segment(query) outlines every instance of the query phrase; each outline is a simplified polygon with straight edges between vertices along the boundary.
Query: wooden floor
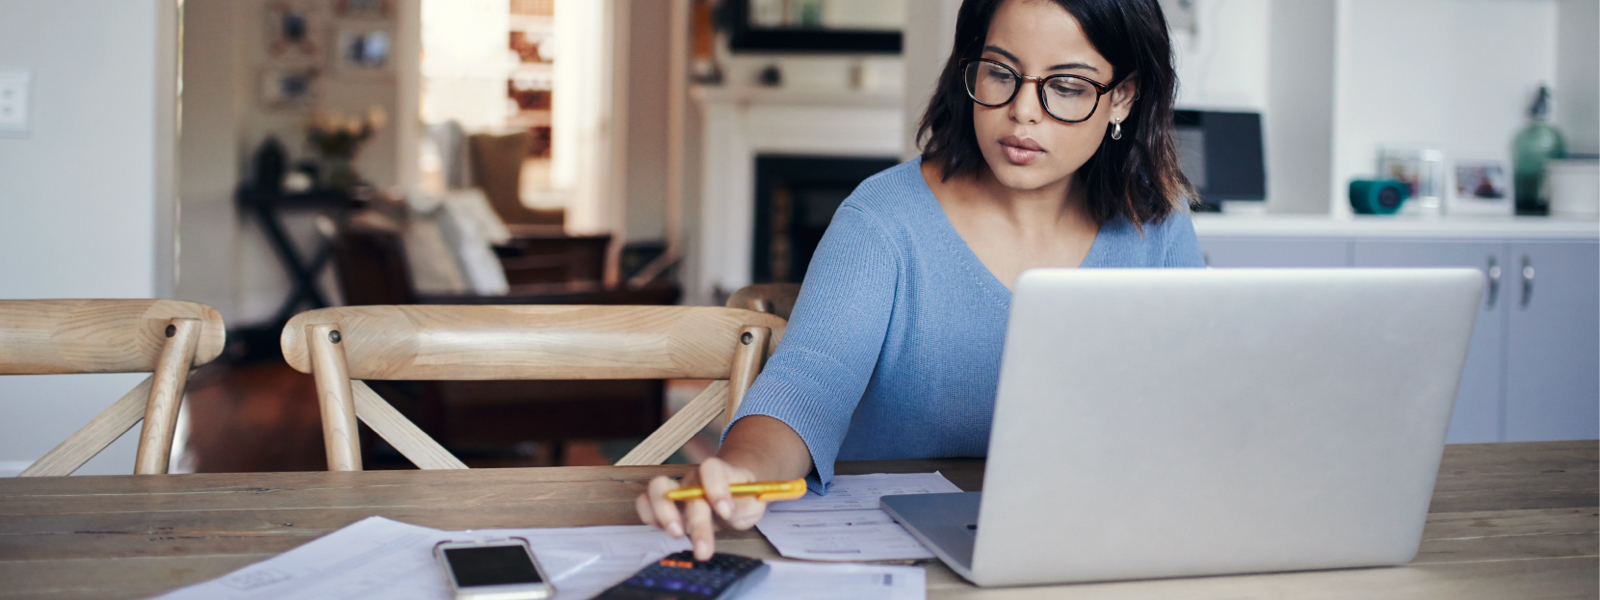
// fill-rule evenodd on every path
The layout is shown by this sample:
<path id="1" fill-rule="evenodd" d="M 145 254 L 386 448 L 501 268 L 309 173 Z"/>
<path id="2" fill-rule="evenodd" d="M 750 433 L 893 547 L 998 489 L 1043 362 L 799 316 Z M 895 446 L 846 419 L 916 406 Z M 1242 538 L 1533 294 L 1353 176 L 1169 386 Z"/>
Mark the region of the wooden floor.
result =
<path id="1" fill-rule="evenodd" d="M 322 442 L 321 420 L 312 376 L 297 372 L 279 360 L 236 365 L 220 359 L 199 369 L 186 387 L 190 425 L 182 463 L 186 470 L 215 473 L 317 471 L 328 469 Z M 594 466 L 612 464 L 607 455 L 627 452 L 629 441 L 568 441 L 556 457 L 550 444 L 525 444 L 491 453 L 460 456 L 470 467 Z M 371 468 L 412 468 L 398 460 L 367 465 Z"/>

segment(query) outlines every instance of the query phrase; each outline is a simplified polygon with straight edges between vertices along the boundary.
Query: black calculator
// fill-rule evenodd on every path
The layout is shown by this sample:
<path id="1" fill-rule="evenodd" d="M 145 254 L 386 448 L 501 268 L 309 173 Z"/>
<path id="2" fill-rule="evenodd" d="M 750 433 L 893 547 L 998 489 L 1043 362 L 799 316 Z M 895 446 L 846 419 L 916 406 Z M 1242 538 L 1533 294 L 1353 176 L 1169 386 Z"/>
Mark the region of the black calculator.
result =
<path id="1" fill-rule="evenodd" d="M 669 555 L 639 571 L 635 575 L 600 594 L 594 600 L 728 600 L 760 582 L 767 574 L 769 567 L 761 560 L 730 554 L 716 553 L 708 561 L 695 561 L 692 551 L 683 551 Z"/>

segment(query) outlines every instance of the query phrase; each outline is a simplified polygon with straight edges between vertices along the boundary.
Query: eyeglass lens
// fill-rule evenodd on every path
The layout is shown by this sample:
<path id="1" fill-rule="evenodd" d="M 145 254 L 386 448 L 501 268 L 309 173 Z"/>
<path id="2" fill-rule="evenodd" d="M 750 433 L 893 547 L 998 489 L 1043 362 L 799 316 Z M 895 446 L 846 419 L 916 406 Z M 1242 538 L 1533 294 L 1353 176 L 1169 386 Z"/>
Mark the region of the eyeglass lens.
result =
<path id="1" fill-rule="evenodd" d="M 1085 81 L 1074 77 L 1052 76 L 1039 83 L 1042 88 L 1042 98 L 1045 110 L 1055 118 L 1065 121 L 1082 121 L 1091 116 L 1097 105 L 1099 94 L 1097 88 Z M 976 60 L 967 64 L 964 77 L 967 89 L 971 97 L 978 102 L 987 106 L 1003 105 L 1012 99 L 1023 80 L 1012 70 L 1002 65 L 984 60 Z"/>

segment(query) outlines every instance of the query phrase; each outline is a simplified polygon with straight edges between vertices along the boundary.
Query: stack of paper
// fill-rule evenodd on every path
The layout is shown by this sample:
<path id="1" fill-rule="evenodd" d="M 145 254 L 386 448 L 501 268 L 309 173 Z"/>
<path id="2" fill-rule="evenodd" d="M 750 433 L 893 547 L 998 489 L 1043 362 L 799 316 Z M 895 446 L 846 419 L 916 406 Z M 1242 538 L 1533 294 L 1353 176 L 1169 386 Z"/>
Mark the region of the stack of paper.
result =
<path id="1" fill-rule="evenodd" d="M 827 497 L 810 492 L 800 499 L 772 503 L 757 527 L 784 557 L 799 559 L 835 561 L 862 561 L 924 559 L 935 556 L 879 507 L 879 497 L 887 495 L 962 492 L 959 488 L 936 472 L 919 474 L 838 475 L 834 477 Z"/>

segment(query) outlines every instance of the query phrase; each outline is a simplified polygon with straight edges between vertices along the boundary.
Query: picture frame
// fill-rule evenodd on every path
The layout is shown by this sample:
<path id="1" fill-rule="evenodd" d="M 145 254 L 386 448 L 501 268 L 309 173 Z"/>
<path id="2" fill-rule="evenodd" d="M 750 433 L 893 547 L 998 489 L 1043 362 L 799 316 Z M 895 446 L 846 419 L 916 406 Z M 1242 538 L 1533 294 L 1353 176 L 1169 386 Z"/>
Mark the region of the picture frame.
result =
<path id="1" fill-rule="evenodd" d="M 320 70 L 314 67 L 263 68 L 260 78 L 260 100 L 262 105 L 270 109 L 296 109 L 314 106 L 319 95 L 321 84 Z"/>
<path id="2" fill-rule="evenodd" d="M 1432 148 L 1402 147 L 1387 146 L 1379 148 L 1377 174 L 1380 179 L 1391 179 L 1401 181 L 1408 186 L 1410 195 L 1400 212 L 1407 214 L 1439 215 L 1443 212 L 1447 181 L 1443 151 Z"/>
<path id="3" fill-rule="evenodd" d="M 1445 209 L 1446 213 L 1454 215 L 1500 215 L 1509 216 L 1514 213 L 1514 197 L 1511 186 L 1510 167 L 1504 160 L 1463 159 L 1453 161 L 1450 175 L 1452 182 Z"/>
<path id="4" fill-rule="evenodd" d="M 334 70 L 341 73 L 363 73 L 372 74 L 388 72 L 393 62 L 393 34 L 388 28 L 375 26 L 340 27 L 332 41 Z"/>
<path id="5" fill-rule="evenodd" d="M 314 59 L 320 56 L 321 51 L 320 34 L 320 23 L 311 4 L 303 0 L 274 0 L 267 5 L 267 14 L 264 20 L 266 30 L 267 54 L 275 59 L 292 59 L 299 58 Z"/>

